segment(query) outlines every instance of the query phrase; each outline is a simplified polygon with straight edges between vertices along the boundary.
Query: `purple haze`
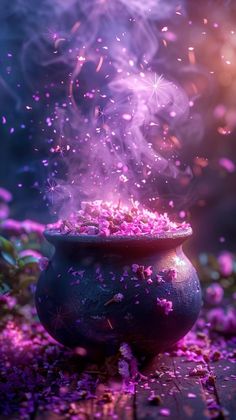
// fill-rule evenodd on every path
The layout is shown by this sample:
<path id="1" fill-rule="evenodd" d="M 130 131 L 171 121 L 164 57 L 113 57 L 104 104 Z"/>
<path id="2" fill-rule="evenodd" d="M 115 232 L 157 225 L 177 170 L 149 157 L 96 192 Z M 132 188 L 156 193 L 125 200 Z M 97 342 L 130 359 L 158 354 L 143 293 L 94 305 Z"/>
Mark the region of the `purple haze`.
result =
<path id="1" fill-rule="evenodd" d="M 180 172 L 177 157 L 173 150 L 165 150 L 162 146 L 166 126 L 173 128 L 182 124 L 188 118 L 189 100 L 183 89 L 172 81 L 166 80 L 164 76 L 153 71 L 153 64 L 157 54 L 160 35 L 156 23 L 159 20 L 176 18 L 176 14 L 184 14 L 183 4 L 177 1 L 168 2 L 151 0 L 145 3 L 135 0 L 127 2 L 98 0 L 79 2 L 74 0 L 67 3 L 67 13 L 77 15 L 81 18 L 74 22 L 69 33 L 54 33 L 54 42 L 60 56 L 55 59 L 69 63 L 72 71 L 68 76 L 68 102 L 56 108 L 54 119 L 57 129 L 59 148 L 67 165 L 66 178 L 58 179 L 57 170 L 52 172 L 52 177 L 55 181 L 52 188 L 48 187 L 49 193 L 53 193 L 54 204 L 60 205 L 62 216 L 77 208 L 82 199 L 126 200 L 130 197 L 139 198 L 141 189 L 147 189 L 150 200 L 158 198 L 158 192 L 155 181 L 158 176 L 176 178 Z M 57 7 L 64 7 L 62 1 L 57 0 Z M 63 14 L 59 20 L 63 20 Z"/>

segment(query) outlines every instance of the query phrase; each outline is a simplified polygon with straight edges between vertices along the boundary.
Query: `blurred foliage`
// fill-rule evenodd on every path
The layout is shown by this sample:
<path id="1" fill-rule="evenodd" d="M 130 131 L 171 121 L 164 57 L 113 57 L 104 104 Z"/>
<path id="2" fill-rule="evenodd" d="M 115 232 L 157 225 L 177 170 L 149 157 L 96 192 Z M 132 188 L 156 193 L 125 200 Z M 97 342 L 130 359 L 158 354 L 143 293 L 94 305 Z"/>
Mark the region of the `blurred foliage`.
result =
<path id="1" fill-rule="evenodd" d="M 38 223 L 31 220 L 26 220 L 20 221 L 10 218 L 11 211 L 10 204 L 12 199 L 11 194 L 6 190 L 0 187 L 0 312 L 1 316 L 0 320 L 0 324 L 4 325 L 4 320 L 5 316 L 23 315 L 30 318 L 32 314 L 29 309 L 27 314 L 27 308 L 34 308 L 33 301 L 36 284 L 40 273 L 40 262 L 44 256 L 50 257 L 51 251 L 51 247 L 43 237 L 44 225 Z"/>
<path id="2" fill-rule="evenodd" d="M 19 293 L 23 294 L 25 289 L 30 285 L 35 283 L 38 277 L 39 272 L 39 268 L 38 263 L 39 259 L 32 255 L 28 255 L 21 257 L 18 250 L 12 242 L 0 236 L 0 294 L 3 294 L 11 292 L 14 293 Z"/>

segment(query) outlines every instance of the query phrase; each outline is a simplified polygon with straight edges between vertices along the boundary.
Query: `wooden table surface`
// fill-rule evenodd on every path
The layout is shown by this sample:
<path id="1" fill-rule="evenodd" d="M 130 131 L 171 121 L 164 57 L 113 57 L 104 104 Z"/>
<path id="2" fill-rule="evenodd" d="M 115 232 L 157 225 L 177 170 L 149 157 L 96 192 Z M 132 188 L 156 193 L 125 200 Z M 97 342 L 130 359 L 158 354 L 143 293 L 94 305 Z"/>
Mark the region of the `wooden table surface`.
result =
<path id="1" fill-rule="evenodd" d="M 136 384 L 134 394 L 123 392 L 121 382 L 115 381 L 97 385 L 96 397 L 90 399 L 71 404 L 71 410 L 64 416 L 49 412 L 45 413 L 38 413 L 33 417 L 37 420 L 55 420 L 69 417 L 80 420 L 100 419 L 143 420 L 151 420 L 167 418 L 171 420 L 181 420 L 185 419 L 202 420 L 211 418 L 236 420 L 236 363 L 222 360 L 207 364 L 210 376 L 210 382 L 206 384 L 201 377 L 190 375 L 196 366 L 195 362 L 188 361 L 183 357 L 174 357 L 167 354 L 157 356 L 142 372 L 143 376 Z"/>

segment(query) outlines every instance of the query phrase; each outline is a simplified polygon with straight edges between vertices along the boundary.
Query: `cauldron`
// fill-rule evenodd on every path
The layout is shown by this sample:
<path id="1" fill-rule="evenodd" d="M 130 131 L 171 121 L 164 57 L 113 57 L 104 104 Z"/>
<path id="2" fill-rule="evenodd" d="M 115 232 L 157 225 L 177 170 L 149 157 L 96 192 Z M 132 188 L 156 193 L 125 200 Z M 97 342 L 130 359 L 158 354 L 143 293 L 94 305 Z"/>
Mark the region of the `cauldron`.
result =
<path id="1" fill-rule="evenodd" d="M 65 346 L 78 348 L 80 353 L 95 361 L 116 353 L 121 343 L 128 343 L 136 355 L 153 356 L 159 352 L 168 349 L 189 331 L 197 319 L 201 305 L 201 293 L 198 276 L 195 269 L 182 250 L 182 244 L 192 233 L 191 228 L 170 233 L 165 233 L 157 237 L 147 236 L 111 236 L 107 237 L 69 234 L 63 234 L 55 230 L 46 230 L 45 236 L 49 242 L 55 246 L 55 252 L 52 259 L 38 281 L 36 292 L 36 306 L 39 318 L 50 335 Z"/>

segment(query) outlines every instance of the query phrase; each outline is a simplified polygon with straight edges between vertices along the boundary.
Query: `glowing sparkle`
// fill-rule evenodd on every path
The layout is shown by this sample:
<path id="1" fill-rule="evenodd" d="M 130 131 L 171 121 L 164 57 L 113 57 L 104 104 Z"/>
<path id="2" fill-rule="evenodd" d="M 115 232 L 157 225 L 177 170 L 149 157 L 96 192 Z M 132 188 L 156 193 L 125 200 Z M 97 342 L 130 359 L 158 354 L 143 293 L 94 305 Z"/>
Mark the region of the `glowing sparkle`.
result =
<path id="1" fill-rule="evenodd" d="M 46 196 L 47 196 L 53 205 L 55 196 L 56 195 L 60 193 L 60 187 L 55 180 L 56 179 L 48 179 L 47 181 L 47 185 L 45 189 Z"/>
<path id="2" fill-rule="evenodd" d="M 172 83 L 164 79 L 163 75 L 158 76 L 157 73 L 154 73 L 154 76 L 146 76 L 143 78 L 144 88 L 145 86 L 147 92 L 149 93 L 148 102 L 150 102 L 154 99 L 157 108 L 165 107 L 170 101 L 170 91 L 174 86 Z"/>

